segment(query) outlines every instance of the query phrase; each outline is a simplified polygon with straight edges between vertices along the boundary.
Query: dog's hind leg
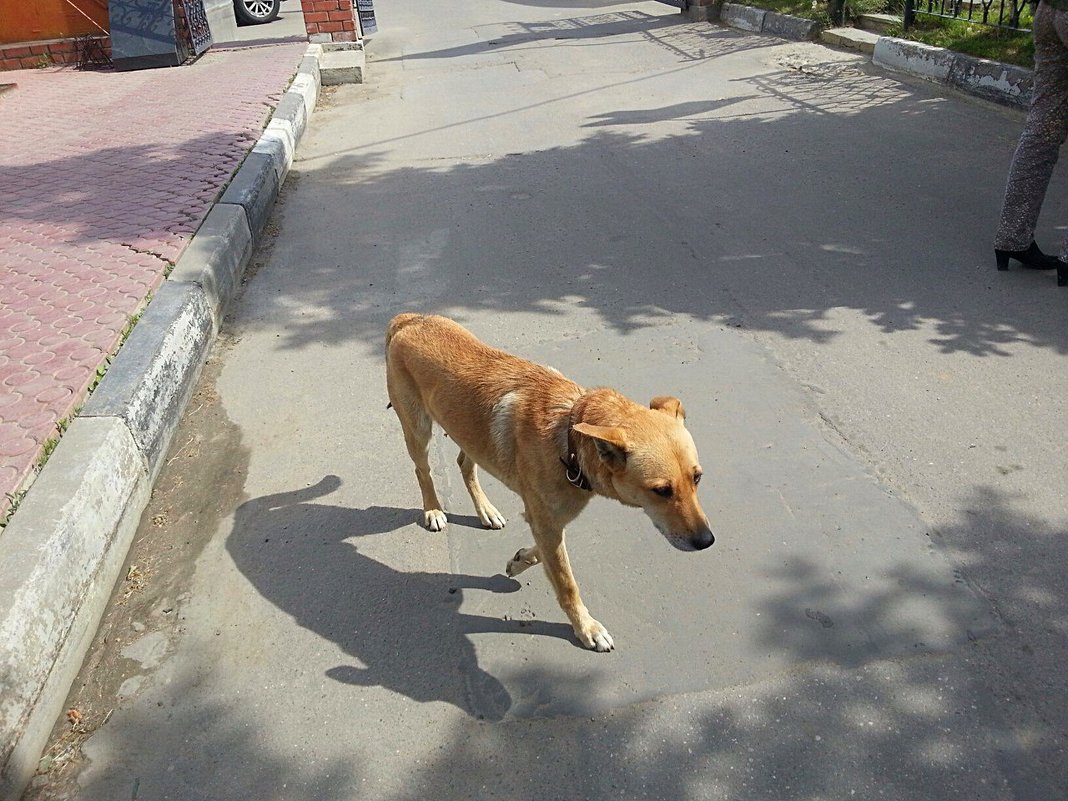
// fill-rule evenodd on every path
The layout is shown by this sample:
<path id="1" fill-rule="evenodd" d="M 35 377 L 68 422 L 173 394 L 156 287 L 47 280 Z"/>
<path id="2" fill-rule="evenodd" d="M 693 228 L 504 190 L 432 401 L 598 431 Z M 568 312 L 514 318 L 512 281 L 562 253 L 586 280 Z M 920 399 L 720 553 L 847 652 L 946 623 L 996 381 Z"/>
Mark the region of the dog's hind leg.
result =
<path id="1" fill-rule="evenodd" d="M 502 529 L 506 523 L 505 519 L 489 500 L 481 487 L 477 474 L 477 464 L 461 449 L 457 458 L 457 463 L 461 471 L 465 485 L 475 506 L 476 513 L 484 527 L 492 529 Z"/>
<path id="2" fill-rule="evenodd" d="M 407 449 L 415 466 L 415 470 L 422 496 L 424 513 L 424 524 L 430 531 L 442 531 L 448 521 L 436 492 L 429 464 L 429 448 L 432 431 L 432 419 L 420 405 L 413 408 L 413 404 L 399 403 L 395 400 L 392 406 L 400 421 Z"/>
<path id="3" fill-rule="evenodd" d="M 539 563 L 540 559 L 537 546 L 536 545 L 529 548 L 519 549 L 506 566 L 506 574 L 510 577 L 514 577 L 518 575 L 528 568 Z"/>

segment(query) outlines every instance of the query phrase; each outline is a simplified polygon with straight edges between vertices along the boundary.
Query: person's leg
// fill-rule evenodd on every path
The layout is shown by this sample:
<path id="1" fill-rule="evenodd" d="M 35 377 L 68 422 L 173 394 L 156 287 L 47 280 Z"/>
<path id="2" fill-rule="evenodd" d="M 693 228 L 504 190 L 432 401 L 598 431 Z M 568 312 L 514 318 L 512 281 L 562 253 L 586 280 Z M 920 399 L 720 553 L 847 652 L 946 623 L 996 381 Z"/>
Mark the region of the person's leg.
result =
<path id="1" fill-rule="evenodd" d="M 1032 241 L 1039 214 L 1060 148 L 1068 136 L 1068 19 L 1068 13 L 1055 10 L 1040 2 L 1034 19 L 1035 63 L 1033 96 L 1030 110 L 1009 171 L 1003 207 L 994 243 L 997 249 L 1011 251 L 1025 250 Z"/>

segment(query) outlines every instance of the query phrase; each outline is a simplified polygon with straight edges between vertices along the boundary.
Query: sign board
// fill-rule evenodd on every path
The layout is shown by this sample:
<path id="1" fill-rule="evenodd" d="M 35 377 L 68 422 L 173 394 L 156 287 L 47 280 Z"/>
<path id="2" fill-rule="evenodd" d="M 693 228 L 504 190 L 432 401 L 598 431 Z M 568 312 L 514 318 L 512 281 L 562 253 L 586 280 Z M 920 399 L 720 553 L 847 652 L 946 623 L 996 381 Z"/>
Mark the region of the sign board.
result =
<path id="1" fill-rule="evenodd" d="M 359 17 L 360 26 L 364 35 L 372 34 L 377 32 L 377 24 L 373 4 L 373 0 L 356 0 L 356 5 Z"/>

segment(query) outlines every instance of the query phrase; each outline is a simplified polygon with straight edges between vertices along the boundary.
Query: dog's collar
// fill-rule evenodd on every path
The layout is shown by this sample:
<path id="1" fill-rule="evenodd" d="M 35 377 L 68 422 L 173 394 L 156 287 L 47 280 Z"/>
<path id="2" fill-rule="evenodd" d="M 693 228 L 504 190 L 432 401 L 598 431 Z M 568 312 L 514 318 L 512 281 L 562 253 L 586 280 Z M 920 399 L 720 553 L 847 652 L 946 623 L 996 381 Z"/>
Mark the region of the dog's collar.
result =
<path id="1" fill-rule="evenodd" d="M 574 442 L 573 418 L 574 412 L 574 404 L 568 414 L 567 441 L 567 456 L 559 458 L 565 469 L 565 475 L 569 483 L 577 488 L 592 493 L 592 484 L 582 471 L 578 458 Z"/>
<path id="2" fill-rule="evenodd" d="M 567 459 L 560 457 L 560 462 L 565 466 L 565 476 L 572 485 L 582 490 L 592 492 L 592 486 L 589 480 L 582 471 L 577 458 L 576 454 L 571 452 Z"/>

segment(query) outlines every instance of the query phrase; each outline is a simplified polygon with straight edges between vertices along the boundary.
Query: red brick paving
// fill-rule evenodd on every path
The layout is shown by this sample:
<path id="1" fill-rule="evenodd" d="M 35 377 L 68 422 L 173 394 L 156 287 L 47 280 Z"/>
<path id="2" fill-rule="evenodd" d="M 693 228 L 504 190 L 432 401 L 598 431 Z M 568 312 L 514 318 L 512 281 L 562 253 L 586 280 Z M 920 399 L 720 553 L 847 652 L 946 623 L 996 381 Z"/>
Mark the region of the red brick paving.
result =
<path id="1" fill-rule="evenodd" d="M 286 43 L 211 50 L 192 65 L 132 72 L 81 72 L 70 69 L 28 70 L 6 73 L 3 78 L 17 82 L 17 89 L 0 94 L 0 117 L 5 123 L 0 153 L 0 515 L 8 506 L 8 497 L 28 484 L 44 444 L 83 401 L 100 365 L 116 350 L 122 330 L 181 254 L 224 186 L 258 136 L 303 56 L 305 44 Z"/>

